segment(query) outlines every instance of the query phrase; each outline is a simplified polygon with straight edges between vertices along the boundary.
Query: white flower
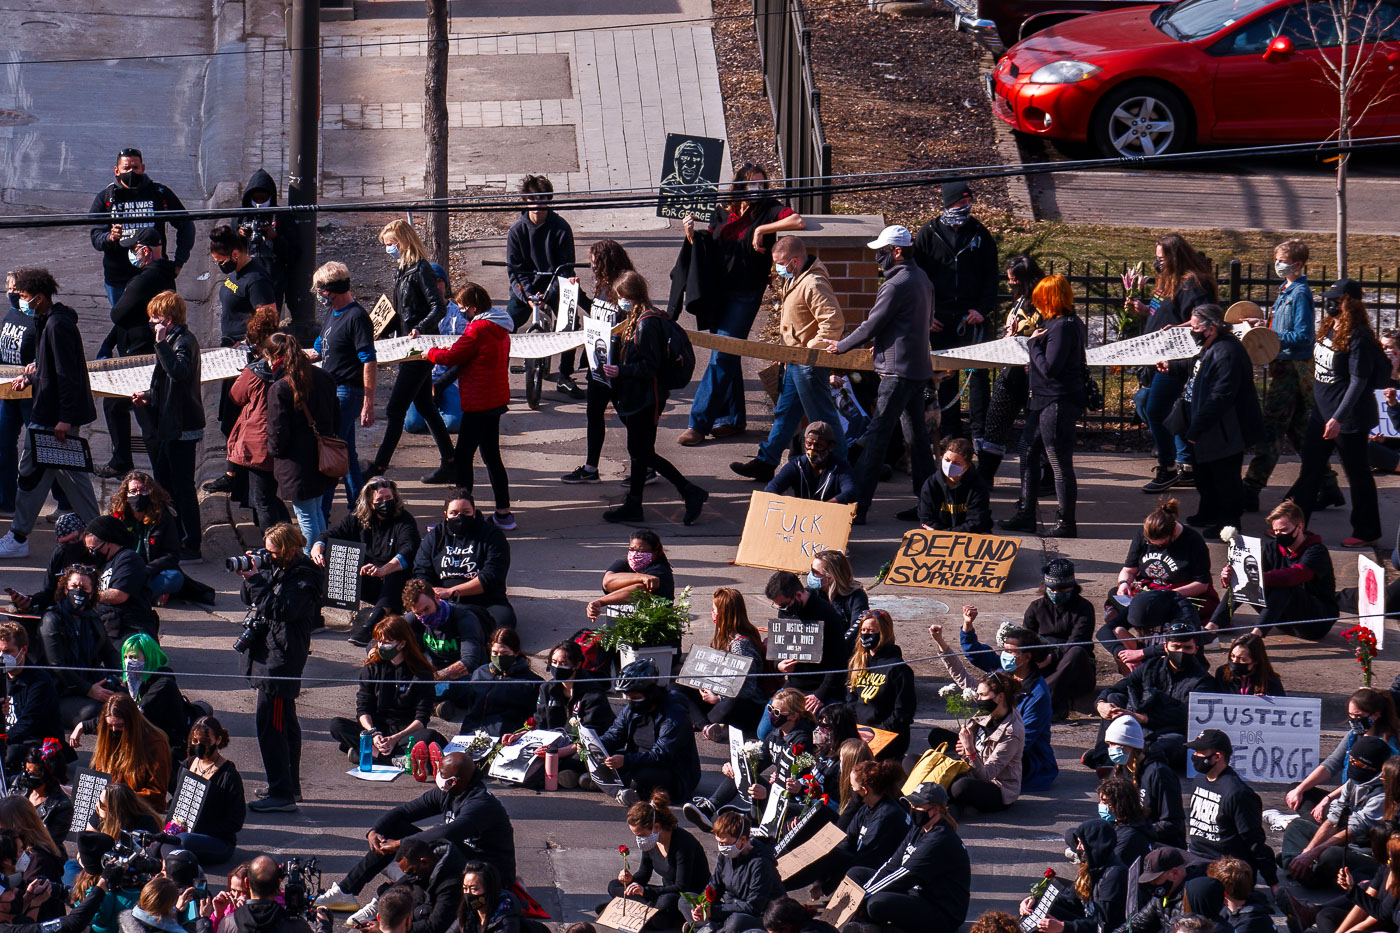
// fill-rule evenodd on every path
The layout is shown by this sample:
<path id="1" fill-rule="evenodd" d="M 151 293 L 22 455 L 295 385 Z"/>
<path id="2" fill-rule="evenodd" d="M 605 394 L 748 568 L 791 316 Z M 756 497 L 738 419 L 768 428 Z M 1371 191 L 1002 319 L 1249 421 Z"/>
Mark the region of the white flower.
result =
<path id="1" fill-rule="evenodd" d="M 938 695 L 945 698 L 961 690 L 961 688 L 955 683 L 948 683 L 938 691 Z"/>
<path id="2" fill-rule="evenodd" d="M 998 628 L 995 639 L 998 646 L 1000 647 L 1004 646 L 1007 632 L 1011 629 L 1017 627 L 1017 623 L 1013 621 L 1009 620 L 1002 623 Z"/>
<path id="3" fill-rule="evenodd" d="M 1237 534 L 1239 530 L 1234 526 L 1227 525 L 1222 527 L 1219 536 L 1221 541 L 1229 545 Z"/>
<path id="4" fill-rule="evenodd" d="M 974 701 L 978 700 L 978 695 L 976 690 L 972 688 L 963 688 L 962 693 L 964 699 L 970 701 Z"/>
<path id="5" fill-rule="evenodd" d="M 743 744 L 740 750 L 746 756 L 756 756 L 762 751 L 763 745 L 760 741 L 751 741 Z"/>

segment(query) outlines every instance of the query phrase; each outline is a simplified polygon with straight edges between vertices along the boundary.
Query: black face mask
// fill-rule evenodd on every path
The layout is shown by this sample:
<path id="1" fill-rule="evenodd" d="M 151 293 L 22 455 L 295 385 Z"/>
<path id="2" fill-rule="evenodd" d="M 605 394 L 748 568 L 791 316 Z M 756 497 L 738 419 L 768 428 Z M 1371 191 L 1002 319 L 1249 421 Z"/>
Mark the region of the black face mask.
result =
<path id="1" fill-rule="evenodd" d="M 1295 542 L 1297 535 L 1293 532 L 1286 532 L 1275 535 L 1275 539 L 1278 545 L 1285 548 L 1291 548 Z"/>
<path id="2" fill-rule="evenodd" d="M 1198 773 L 1208 773 L 1213 766 L 1211 762 L 1211 757 L 1207 755 L 1200 755 L 1192 754 L 1191 759 L 1192 765 Z"/>
<path id="3" fill-rule="evenodd" d="M 475 522 L 475 516 L 459 515 L 447 519 L 446 525 L 449 532 L 457 536 L 465 536 L 470 532 Z"/>
<path id="4" fill-rule="evenodd" d="M 189 746 L 189 751 L 192 758 L 197 759 L 204 759 L 211 757 L 215 750 L 212 743 L 201 742 L 199 743 L 191 743 Z"/>
<path id="5" fill-rule="evenodd" d="M 150 506 L 150 496 L 146 493 L 129 495 L 127 500 L 132 509 L 138 512 L 143 512 Z"/>
<path id="6" fill-rule="evenodd" d="M 1363 734 L 1371 728 L 1373 721 L 1371 717 L 1349 717 L 1350 728 L 1354 733 Z"/>
<path id="7" fill-rule="evenodd" d="M 1365 783 L 1373 779 L 1380 773 L 1379 769 L 1363 767 L 1358 765 L 1353 761 L 1348 762 L 1347 777 L 1348 779 L 1359 784 Z"/>
<path id="8" fill-rule="evenodd" d="M 15 777 L 14 786 L 27 792 L 40 788 L 43 784 L 42 779 L 37 775 L 25 770 Z M 1353 768 L 1353 773 L 1357 770 Z"/>
<path id="9" fill-rule="evenodd" d="M 1160 257 L 1154 258 L 1153 267 L 1156 272 L 1162 272 L 1164 267 L 1164 260 Z"/>
<path id="10" fill-rule="evenodd" d="M 864 649 L 870 650 L 875 648 L 879 641 L 879 634 L 863 633 L 859 637 L 860 643 Z"/>
<path id="11" fill-rule="evenodd" d="M 1189 332 L 1194 343 L 1198 346 L 1204 346 L 1208 336 L 1205 332 L 1193 330 Z"/>
<path id="12" fill-rule="evenodd" d="M 73 609 L 81 611 L 87 607 L 90 601 L 90 596 L 86 591 L 80 590 L 74 590 L 67 593 L 67 598 L 70 605 Z"/>
<path id="13" fill-rule="evenodd" d="M 648 712 L 650 704 L 648 700 L 644 698 L 640 699 L 628 700 L 628 704 L 629 709 L 636 714 L 644 714 Z"/>
<path id="14" fill-rule="evenodd" d="M 1337 299 L 1325 299 L 1323 306 L 1323 312 L 1325 317 L 1336 317 L 1340 312 L 1340 305 Z"/>
<path id="15" fill-rule="evenodd" d="M 128 188 L 134 188 L 138 187 L 146 181 L 146 175 L 135 171 L 129 171 L 118 174 L 118 178 L 122 185 Z"/>
<path id="16" fill-rule="evenodd" d="M 1188 656 L 1187 652 L 1167 650 L 1165 653 L 1166 658 L 1173 668 L 1180 670 L 1186 665 Z"/>
<path id="17" fill-rule="evenodd" d="M 910 813 L 911 822 L 916 826 L 922 826 L 928 823 L 930 816 L 929 812 L 921 809 L 913 809 Z"/>
<path id="18" fill-rule="evenodd" d="M 19 303 L 20 299 L 18 293 L 14 292 L 7 292 L 8 297 L 11 309 L 14 310 L 19 310 Z"/>
<path id="19" fill-rule="evenodd" d="M 375 514 L 382 518 L 391 517 L 394 513 L 395 504 L 392 500 L 387 502 L 377 502 L 372 505 L 372 509 Z"/>
<path id="20" fill-rule="evenodd" d="M 976 701 L 976 706 L 979 711 L 983 713 L 990 713 L 994 711 L 998 705 L 998 701 L 994 699 L 980 699 Z"/>
<path id="21" fill-rule="evenodd" d="M 216 263 L 218 269 L 225 274 L 233 274 L 238 268 L 236 260 L 230 259 Z"/>
<path id="22" fill-rule="evenodd" d="M 548 665 L 547 672 L 556 680 L 567 680 L 573 677 L 575 670 L 572 666 Z"/>
<path id="23" fill-rule="evenodd" d="M 485 908 L 487 904 L 487 898 L 483 895 L 473 895 L 468 900 L 468 905 L 471 909 L 479 911 Z"/>
<path id="24" fill-rule="evenodd" d="M 1231 673 L 1234 677 L 1243 679 L 1250 676 L 1253 667 L 1249 663 L 1233 662 L 1232 660 L 1229 664 Z"/>
<path id="25" fill-rule="evenodd" d="M 896 264 L 894 255 L 891 250 L 890 252 L 885 252 L 877 253 L 876 260 L 878 266 L 882 272 L 888 273 Z"/>

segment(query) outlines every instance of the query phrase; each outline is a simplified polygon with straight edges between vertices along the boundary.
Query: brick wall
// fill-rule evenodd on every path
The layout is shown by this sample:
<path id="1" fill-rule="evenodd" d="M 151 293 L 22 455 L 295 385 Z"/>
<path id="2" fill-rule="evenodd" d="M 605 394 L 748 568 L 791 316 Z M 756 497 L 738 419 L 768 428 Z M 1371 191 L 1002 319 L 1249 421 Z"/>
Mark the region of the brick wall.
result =
<path id="1" fill-rule="evenodd" d="M 850 331 L 864 321 L 873 303 L 880 279 L 873 252 L 864 245 L 876 238 L 885 225 L 881 215 L 819 215 L 806 217 L 807 229 L 794 234 L 801 237 L 810 252 L 823 262 L 827 269 L 834 289 L 845 313 L 846 330 Z"/>

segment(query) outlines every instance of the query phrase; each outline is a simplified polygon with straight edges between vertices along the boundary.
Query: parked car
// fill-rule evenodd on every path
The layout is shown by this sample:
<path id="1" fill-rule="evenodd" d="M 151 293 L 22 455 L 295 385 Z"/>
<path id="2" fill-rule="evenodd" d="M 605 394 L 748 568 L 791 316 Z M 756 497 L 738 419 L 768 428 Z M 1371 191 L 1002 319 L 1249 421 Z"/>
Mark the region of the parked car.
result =
<path id="1" fill-rule="evenodd" d="M 1049 28 L 1013 46 L 998 63 L 987 83 L 995 114 L 1020 132 L 1056 140 L 1092 144 L 1106 156 L 1135 157 L 1177 151 L 1189 146 L 1323 140 L 1337 132 L 1339 93 L 1323 79 L 1326 61 L 1338 61 L 1340 40 L 1330 5 L 1316 0 L 1181 0 L 1176 4 L 1133 7 L 1082 16 Z M 1361 18 L 1371 15 L 1362 46 L 1350 45 L 1353 60 L 1367 63 L 1352 99 L 1352 110 L 1371 103 L 1355 128 L 1355 136 L 1379 136 L 1400 131 L 1400 0 L 1357 0 L 1350 43 L 1362 38 Z"/>
<path id="2" fill-rule="evenodd" d="M 1112 10 L 1136 4 L 1142 0 L 942 0 L 953 14 L 955 28 L 970 35 L 995 56 L 1001 57 L 1009 46 L 1055 24 L 1090 13 Z"/>

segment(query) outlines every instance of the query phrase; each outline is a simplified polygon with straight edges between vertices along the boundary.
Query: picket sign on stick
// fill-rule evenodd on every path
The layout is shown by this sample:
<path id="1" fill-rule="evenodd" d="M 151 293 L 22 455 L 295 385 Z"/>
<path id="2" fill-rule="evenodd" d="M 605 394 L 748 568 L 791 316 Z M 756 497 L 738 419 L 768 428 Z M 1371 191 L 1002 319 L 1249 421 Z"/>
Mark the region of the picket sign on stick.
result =
<path id="1" fill-rule="evenodd" d="M 1363 625 L 1370 630 L 1375 637 L 1377 658 L 1379 657 L 1384 643 L 1386 606 L 1384 569 L 1374 561 L 1364 555 L 1358 555 L 1358 624 Z"/>
<path id="2" fill-rule="evenodd" d="M 1020 543 L 1019 539 L 988 535 L 915 529 L 905 533 L 890 569 L 883 582 L 889 584 L 977 592 L 1000 593 L 1006 585 Z"/>
<path id="3" fill-rule="evenodd" d="M 753 492 L 735 561 L 738 565 L 804 573 L 810 569 L 812 556 L 824 550 L 845 550 L 856 508 L 855 504 L 839 504 L 759 492 Z"/>

